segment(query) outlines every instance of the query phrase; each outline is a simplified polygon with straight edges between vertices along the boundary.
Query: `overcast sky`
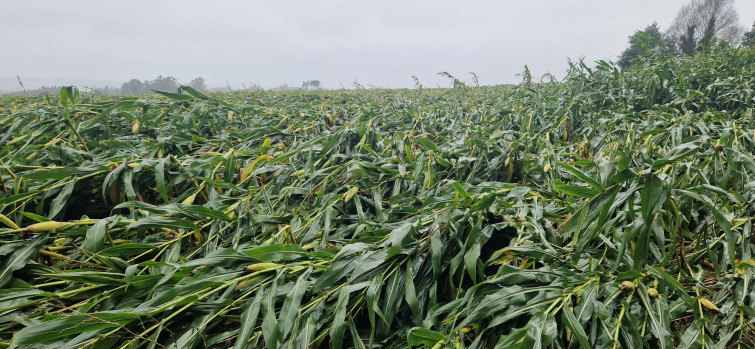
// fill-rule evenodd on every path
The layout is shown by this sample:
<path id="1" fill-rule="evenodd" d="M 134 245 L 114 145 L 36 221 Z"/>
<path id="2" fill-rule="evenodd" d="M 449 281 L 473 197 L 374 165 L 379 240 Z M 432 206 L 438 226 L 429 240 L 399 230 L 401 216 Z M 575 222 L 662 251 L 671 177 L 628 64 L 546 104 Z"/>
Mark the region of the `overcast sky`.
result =
<path id="1" fill-rule="evenodd" d="M 0 0 L 2 15 L 0 22 L 0 91 L 19 74 L 27 85 L 78 83 L 118 85 L 129 79 L 151 80 L 158 75 L 173 75 L 182 83 L 202 75 L 210 86 L 225 86 L 227 81 L 235 87 L 254 82 L 268 89 L 285 83 L 298 87 L 303 80 L 318 79 L 327 88 L 350 87 L 355 80 L 364 86 L 413 87 L 412 75 L 416 75 L 425 86 L 448 85 L 448 80 L 436 74 L 445 71 L 467 80 L 474 71 L 482 84 L 512 83 L 527 63 L 536 77 L 548 72 L 562 78 L 569 59 L 615 59 L 626 46 L 629 35 L 655 21 L 665 30 L 686 0 L 555 0 L 363 1 L 359 0 L 235 1 L 154 1 L 132 0 L 84 1 Z M 755 16 L 755 0 L 736 0 L 742 26 L 749 28 Z"/>

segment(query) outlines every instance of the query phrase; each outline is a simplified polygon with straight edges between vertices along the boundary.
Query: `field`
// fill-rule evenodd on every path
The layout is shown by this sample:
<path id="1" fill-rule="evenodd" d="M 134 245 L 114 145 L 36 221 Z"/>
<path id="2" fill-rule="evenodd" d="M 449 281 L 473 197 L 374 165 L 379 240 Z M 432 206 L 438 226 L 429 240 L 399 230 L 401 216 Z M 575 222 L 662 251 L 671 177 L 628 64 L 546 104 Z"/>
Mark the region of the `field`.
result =
<path id="1" fill-rule="evenodd" d="M 260 348 L 409 348 L 574 348 L 752 348 L 755 344 L 755 306 L 752 203 L 755 192 L 755 51 L 722 49 L 690 58 L 653 58 L 624 72 L 603 61 L 592 67 L 576 61 L 564 82 L 537 82 L 526 75 L 520 85 L 440 89 L 243 92 L 204 95 L 189 88 L 153 96 L 115 98 L 83 94 L 65 87 L 59 96 L 0 99 L 0 261 L 0 346 L 24 348 Z"/>

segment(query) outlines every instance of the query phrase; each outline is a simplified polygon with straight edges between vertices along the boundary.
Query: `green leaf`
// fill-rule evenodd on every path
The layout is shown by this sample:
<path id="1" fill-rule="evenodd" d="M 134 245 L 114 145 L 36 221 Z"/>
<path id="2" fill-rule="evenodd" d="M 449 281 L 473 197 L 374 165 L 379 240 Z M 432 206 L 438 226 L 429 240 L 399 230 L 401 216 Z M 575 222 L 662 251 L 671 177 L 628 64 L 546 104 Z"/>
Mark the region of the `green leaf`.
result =
<path id="1" fill-rule="evenodd" d="M 656 212 L 658 211 L 665 200 L 667 195 L 666 187 L 665 183 L 654 174 L 647 174 L 645 180 L 645 185 L 641 193 L 641 207 L 643 220 L 645 225 L 649 226 Z"/>
<path id="2" fill-rule="evenodd" d="M 161 214 L 186 215 L 193 218 L 200 219 L 214 218 L 228 221 L 232 220 L 229 216 L 222 212 L 204 206 L 190 205 L 180 203 L 176 203 L 167 205 L 157 206 L 142 202 L 136 201 L 129 201 L 116 206 L 115 209 L 130 208 L 138 208 L 149 212 Z"/>
<path id="3" fill-rule="evenodd" d="M 59 95 L 59 101 L 60 105 L 68 109 L 70 96 L 71 95 L 72 87 L 70 86 L 65 86 L 60 88 Z"/>
<path id="4" fill-rule="evenodd" d="M 348 287 L 342 287 L 339 292 L 339 296 L 334 311 L 335 311 L 333 320 L 329 334 L 331 339 L 332 347 L 337 349 L 341 349 L 344 334 L 346 329 L 345 327 L 346 323 L 345 322 L 348 302 L 349 300 L 349 291 Z"/>
<path id="5" fill-rule="evenodd" d="M 192 101 L 195 99 L 191 95 L 187 95 L 183 94 L 164 91 L 154 90 L 151 91 L 169 98 L 170 99 L 178 101 Z"/>
<path id="6" fill-rule="evenodd" d="M 383 320 L 386 325 L 389 325 L 384 315 L 379 306 L 378 300 L 381 289 L 383 285 L 383 274 L 381 273 L 372 279 L 366 293 L 366 304 L 368 312 L 368 316 L 370 321 L 371 327 L 371 340 L 373 339 L 375 330 L 377 328 L 377 324 L 375 316 L 377 314 Z"/>
<path id="7" fill-rule="evenodd" d="M 688 292 L 680 282 L 674 277 L 665 272 L 662 268 L 654 266 L 647 266 L 647 270 L 653 275 L 658 278 L 667 282 L 676 295 L 682 298 L 688 307 L 695 307 L 697 302 L 693 297 L 689 296 Z"/>
<path id="8" fill-rule="evenodd" d="M 210 185 L 211 187 L 232 190 L 242 192 L 245 190 L 233 184 L 223 181 L 213 179 L 205 177 L 199 177 L 196 179 L 198 179 Z"/>
<path id="9" fill-rule="evenodd" d="M 330 288 L 337 284 L 344 276 L 349 275 L 351 271 L 357 267 L 354 262 L 356 258 L 352 257 L 345 258 L 339 258 L 334 262 L 327 266 L 327 270 L 321 274 L 319 276 L 312 287 L 311 292 L 318 292 L 326 288 Z"/>
<path id="10" fill-rule="evenodd" d="M 675 190 L 692 198 L 703 202 L 706 207 L 710 210 L 716 222 L 723 231 L 726 237 L 727 248 L 727 252 L 729 259 L 729 263 L 733 265 L 735 264 L 736 254 L 736 239 L 731 231 L 732 225 L 731 221 L 718 209 L 712 199 L 707 196 L 686 190 Z"/>
<path id="11" fill-rule="evenodd" d="M 419 311 L 419 305 L 416 292 L 413 278 L 414 274 L 413 269 L 411 263 L 406 263 L 406 274 L 404 278 L 405 285 L 404 286 L 404 293 L 405 299 L 411 310 L 413 319 L 421 319 L 422 315 Z"/>
<path id="12" fill-rule="evenodd" d="M 249 256 L 262 262 L 270 262 L 293 261 L 308 256 L 308 253 L 299 246 L 290 244 L 276 244 L 274 245 L 262 246 L 240 251 L 244 254 Z"/>
<path id="13" fill-rule="evenodd" d="M 653 174 L 646 175 L 645 184 L 640 196 L 641 198 L 641 208 L 643 223 L 640 229 L 633 256 L 633 270 L 640 270 L 647 259 L 648 255 L 650 240 L 650 234 L 653 225 L 659 224 L 655 219 L 658 210 L 666 199 L 667 195 L 666 185 L 663 181 Z"/>
<path id="14" fill-rule="evenodd" d="M 698 141 L 694 142 L 691 142 L 678 145 L 670 149 L 665 155 L 663 159 L 656 160 L 652 165 L 651 170 L 655 171 L 661 168 L 667 164 L 679 160 L 688 156 L 699 152 L 700 145 Z"/>
<path id="15" fill-rule="evenodd" d="M 630 169 L 626 169 L 616 174 L 610 179 L 609 184 L 611 185 L 623 183 L 629 180 L 637 177 L 637 173 Z"/>
<path id="16" fill-rule="evenodd" d="M 297 279 L 291 290 L 286 297 L 279 313 L 279 330 L 282 338 L 286 338 L 291 329 L 298 318 L 300 314 L 299 307 L 308 285 L 308 279 L 312 268 L 310 267 L 304 272 Z"/>
<path id="17" fill-rule="evenodd" d="M 11 346 L 28 345 L 47 342 L 81 333 L 98 331 L 122 326 L 139 317 L 139 315 L 125 312 L 119 310 L 110 312 L 99 312 L 94 314 L 78 315 L 71 315 L 49 321 L 33 326 L 24 328 L 16 333 L 11 342 Z"/>
<path id="18" fill-rule="evenodd" d="M 169 162 L 170 158 L 166 157 L 161 159 L 155 167 L 155 178 L 158 190 L 160 195 L 165 203 L 169 203 L 169 199 L 167 195 L 166 183 L 165 178 L 165 165 Z"/>
<path id="19" fill-rule="evenodd" d="M 228 221 L 233 220 L 228 215 L 220 211 L 211 209 L 207 207 L 194 205 L 189 205 L 179 203 L 171 205 L 165 206 L 165 207 L 169 212 L 173 210 L 194 218 L 199 219 L 218 219 Z"/>
<path id="20" fill-rule="evenodd" d="M 6 205 L 26 200 L 38 194 L 44 192 L 41 190 L 29 190 L 31 191 L 12 195 L 10 195 L 0 199 L 0 205 Z"/>
<path id="21" fill-rule="evenodd" d="M 16 250 L 11 254 L 6 256 L 0 264 L 0 288 L 4 288 L 11 280 L 13 272 L 25 267 L 30 260 L 36 256 L 41 248 L 46 245 L 49 235 L 50 234 L 43 234 L 38 237 L 24 246 Z"/>
<path id="22" fill-rule="evenodd" d="M 430 237 L 431 247 L 431 261 L 433 270 L 433 274 L 436 279 L 442 271 L 441 261 L 442 257 L 442 247 L 443 249 L 441 238 L 439 234 L 434 234 Z"/>
<path id="23" fill-rule="evenodd" d="M 658 348 L 664 349 L 673 347 L 673 341 L 671 334 L 668 330 L 666 325 L 663 320 L 664 309 L 661 308 L 660 301 L 656 299 L 654 303 L 647 294 L 647 288 L 642 284 L 638 285 L 639 292 L 637 292 L 647 312 L 652 333 L 658 340 Z"/>
<path id="24" fill-rule="evenodd" d="M 193 88 L 189 86 L 185 86 L 183 85 L 178 88 L 178 92 L 181 93 L 185 92 L 195 98 L 205 100 L 212 100 L 212 98 L 206 95 L 199 92 Z"/>
<path id="25" fill-rule="evenodd" d="M 101 193 L 103 200 L 107 200 L 108 194 L 111 191 L 109 190 L 111 185 L 115 185 L 117 179 L 120 174 L 126 169 L 127 161 L 123 161 L 120 165 L 111 171 L 106 175 L 105 179 L 102 183 L 101 189 Z M 112 202 L 112 197 L 111 200 Z"/>
<path id="26" fill-rule="evenodd" d="M 697 320 L 690 326 L 686 329 L 681 338 L 676 348 L 679 349 L 702 349 L 702 339 L 705 335 L 703 329 L 704 328 L 702 320 Z"/>
<path id="27" fill-rule="evenodd" d="M 586 174 L 582 171 L 572 166 L 567 163 L 559 161 L 560 165 L 569 172 L 576 176 L 578 178 L 594 188 L 596 190 L 600 192 L 604 190 L 603 186 L 596 181 L 591 178 Z"/>
<path id="28" fill-rule="evenodd" d="M 589 188 L 580 186 L 572 185 L 559 184 L 552 186 L 557 190 L 567 195 L 580 197 L 585 198 L 592 198 L 600 193 L 594 189 Z"/>
<path id="29" fill-rule="evenodd" d="M 144 228 L 164 228 L 185 229 L 189 229 L 191 230 L 200 228 L 199 226 L 190 221 L 179 218 L 171 217 L 161 217 L 152 216 L 148 217 L 142 218 L 140 220 L 132 223 L 128 225 L 128 229 L 133 230 Z"/>
<path id="30" fill-rule="evenodd" d="M 125 275 L 120 273 L 112 272 L 79 271 L 60 271 L 60 272 L 49 274 L 43 274 L 45 277 L 54 279 L 71 281 L 90 284 L 111 285 L 115 285 L 120 286 L 126 283 Z"/>
<path id="31" fill-rule="evenodd" d="M 131 256 L 142 253 L 149 250 L 156 249 L 157 246 L 150 244 L 124 243 L 123 244 L 119 244 L 100 251 L 98 255 L 105 256 Z"/>
<path id="32" fill-rule="evenodd" d="M 471 198 L 470 197 L 470 195 L 468 193 L 459 182 L 454 182 L 450 184 L 454 189 L 460 195 L 465 199 Z"/>
<path id="33" fill-rule="evenodd" d="M 532 245 L 528 246 L 517 246 L 505 247 L 504 249 L 500 250 L 493 254 L 488 262 L 493 260 L 502 254 L 506 252 L 512 252 L 516 255 L 522 255 L 531 257 L 544 262 L 550 262 L 556 260 L 560 260 L 561 258 L 558 254 L 548 251 L 543 250 L 539 247 Z"/>
<path id="34" fill-rule="evenodd" d="M 571 309 L 567 303 L 562 309 L 562 320 L 571 331 L 573 335 L 577 340 L 583 349 L 591 349 L 586 333 Z"/>
<path id="35" fill-rule="evenodd" d="M 438 147 L 435 143 L 428 139 L 423 137 L 419 137 L 417 138 L 416 138 L 423 146 L 429 150 L 432 150 L 436 152 L 440 149 Z"/>
<path id="36" fill-rule="evenodd" d="M 49 218 L 39 215 L 29 212 L 21 212 L 21 214 L 35 222 L 43 222 L 52 221 Z"/>
<path id="37" fill-rule="evenodd" d="M 71 181 L 63 187 L 59 193 L 53 201 L 52 200 L 50 211 L 48 215 L 49 219 L 54 219 L 56 216 L 65 206 L 70 197 L 76 183 L 76 181 Z"/>
<path id="38" fill-rule="evenodd" d="M 499 314 L 507 316 L 522 311 L 528 310 L 527 307 L 523 307 L 518 303 L 522 298 L 532 294 L 537 294 L 543 297 L 549 293 L 563 292 L 563 286 L 535 286 L 524 288 L 518 285 L 513 285 L 501 289 L 493 293 L 488 294 L 481 298 L 479 303 L 472 307 L 464 319 L 456 327 L 463 327 L 485 318 Z M 506 312 L 507 308 L 511 311 Z"/>
<path id="39" fill-rule="evenodd" d="M 365 349 L 367 348 L 365 344 L 362 340 L 359 334 L 358 329 L 356 324 L 354 323 L 353 318 L 349 318 L 348 321 L 353 344 L 355 349 Z"/>
<path id="40" fill-rule="evenodd" d="M 241 317 L 239 332 L 233 349 L 243 349 L 247 348 L 247 344 L 255 327 L 263 299 L 264 291 L 264 286 L 260 286 L 256 293 L 254 300 L 248 300 L 245 305 Z"/>
<path id="41" fill-rule="evenodd" d="M 107 171 L 101 167 L 72 166 L 74 167 L 63 167 L 38 171 L 24 174 L 23 177 L 28 180 L 33 181 L 58 180 L 74 176 L 83 176 L 97 172 Z"/>
<path id="42" fill-rule="evenodd" d="M 445 335 L 439 332 L 433 331 L 423 327 L 414 327 L 409 330 L 407 335 L 408 341 L 408 346 L 415 346 L 422 345 L 428 347 L 433 347 L 437 344 L 441 343 L 447 339 Z"/>
<path id="43" fill-rule="evenodd" d="M 400 268 L 390 276 L 384 286 L 385 294 L 383 308 L 383 313 L 385 316 L 384 320 L 389 327 L 392 325 L 401 303 L 402 299 L 404 299 L 403 294 L 403 289 L 405 283 L 401 282 L 404 276 Z"/>
<path id="44" fill-rule="evenodd" d="M 277 348 L 280 339 L 278 323 L 275 317 L 276 307 L 275 309 L 278 277 L 283 274 L 278 273 L 276 278 L 272 283 L 269 291 L 265 295 L 262 302 L 262 307 L 263 319 L 261 328 L 265 343 L 268 348 Z"/>
<path id="45" fill-rule="evenodd" d="M 525 328 L 527 329 L 527 339 L 521 343 L 533 348 L 546 348 L 550 346 L 558 333 L 558 327 L 554 317 L 543 310 L 541 310 L 530 318 Z"/>
<path id="46" fill-rule="evenodd" d="M 413 228 L 416 223 L 409 222 L 405 222 L 399 227 L 391 231 L 387 240 L 386 239 L 386 244 L 390 246 L 387 258 L 391 258 L 391 257 L 400 253 L 404 246 L 403 244 L 409 235 L 413 230 Z"/>
<path id="47" fill-rule="evenodd" d="M 495 202 L 496 196 L 495 194 L 489 193 L 484 193 L 478 200 L 478 201 L 473 204 L 470 208 L 470 210 L 475 211 L 482 211 L 486 210 L 491 207 L 494 202 Z"/>
<path id="48" fill-rule="evenodd" d="M 218 249 L 206 254 L 205 257 L 193 259 L 187 262 L 182 264 L 182 267 L 195 266 L 208 265 L 229 267 L 236 266 L 241 263 L 248 263 L 254 261 L 254 259 L 243 254 L 231 248 L 227 248 L 223 249 Z"/>
<path id="49" fill-rule="evenodd" d="M 496 343 L 495 349 L 505 349 L 514 348 L 529 349 L 525 346 L 529 343 L 524 342 L 528 335 L 528 328 L 521 328 L 523 329 L 512 330 L 508 335 L 502 336 L 497 344 Z"/>
<path id="50" fill-rule="evenodd" d="M 107 225 L 108 223 L 106 219 L 102 219 L 98 221 L 87 230 L 86 237 L 83 246 L 84 249 L 92 253 L 97 253 L 104 249 L 104 245 L 105 239 L 107 232 Z"/>

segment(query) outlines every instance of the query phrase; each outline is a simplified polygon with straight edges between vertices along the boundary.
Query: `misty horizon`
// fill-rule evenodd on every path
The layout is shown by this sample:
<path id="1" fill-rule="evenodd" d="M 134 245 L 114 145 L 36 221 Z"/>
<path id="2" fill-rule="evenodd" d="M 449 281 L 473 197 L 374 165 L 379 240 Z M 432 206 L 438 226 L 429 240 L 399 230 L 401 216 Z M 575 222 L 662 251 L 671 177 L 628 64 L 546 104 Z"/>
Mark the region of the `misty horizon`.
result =
<path id="1" fill-rule="evenodd" d="M 449 80 L 437 74 L 446 71 L 464 81 L 477 73 L 481 85 L 517 83 L 526 64 L 536 79 L 548 73 L 562 79 L 570 61 L 583 58 L 589 63 L 599 60 L 615 61 L 627 44 L 628 36 L 654 22 L 666 30 L 686 0 L 677 0 L 658 3 L 647 0 L 619 3 L 592 0 L 575 3 L 544 0 L 529 3 L 451 2 L 375 2 L 353 3 L 344 1 L 276 3 L 250 3 L 231 1 L 218 4 L 191 1 L 150 3 L 150 12 L 130 3 L 81 1 L 76 3 L 24 2 L 6 1 L 6 11 L 15 14 L 0 24 L 0 42 L 13 49 L 0 66 L 0 92 L 19 91 L 18 75 L 27 90 L 47 86 L 73 85 L 92 87 L 118 87 L 131 79 L 150 80 L 158 76 L 174 76 L 181 84 L 202 76 L 209 88 L 240 88 L 256 85 L 269 90 L 284 85 L 297 88 L 305 80 L 320 79 L 323 88 L 351 88 L 355 81 L 366 87 L 414 88 L 413 75 L 426 87 L 449 87 Z M 748 27 L 755 15 L 755 1 L 736 0 L 741 27 Z"/>

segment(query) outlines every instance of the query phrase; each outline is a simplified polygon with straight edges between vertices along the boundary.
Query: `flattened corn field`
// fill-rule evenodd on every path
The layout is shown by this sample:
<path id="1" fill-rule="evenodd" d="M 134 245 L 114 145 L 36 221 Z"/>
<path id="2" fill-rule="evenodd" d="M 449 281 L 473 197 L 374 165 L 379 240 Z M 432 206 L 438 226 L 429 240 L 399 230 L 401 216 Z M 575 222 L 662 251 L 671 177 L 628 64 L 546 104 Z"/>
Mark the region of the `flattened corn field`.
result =
<path id="1" fill-rule="evenodd" d="M 185 87 L 176 94 L 117 98 L 79 94 L 72 88 L 62 88 L 60 96 L 0 99 L 0 237 L 0 346 L 27 348 L 405 348 L 410 347 L 455 348 L 751 348 L 755 342 L 755 290 L 753 286 L 753 196 L 755 192 L 754 51 L 723 49 L 693 57 L 652 59 L 623 72 L 603 61 L 592 67 L 576 62 L 563 82 L 445 89 L 200 93 Z"/>

